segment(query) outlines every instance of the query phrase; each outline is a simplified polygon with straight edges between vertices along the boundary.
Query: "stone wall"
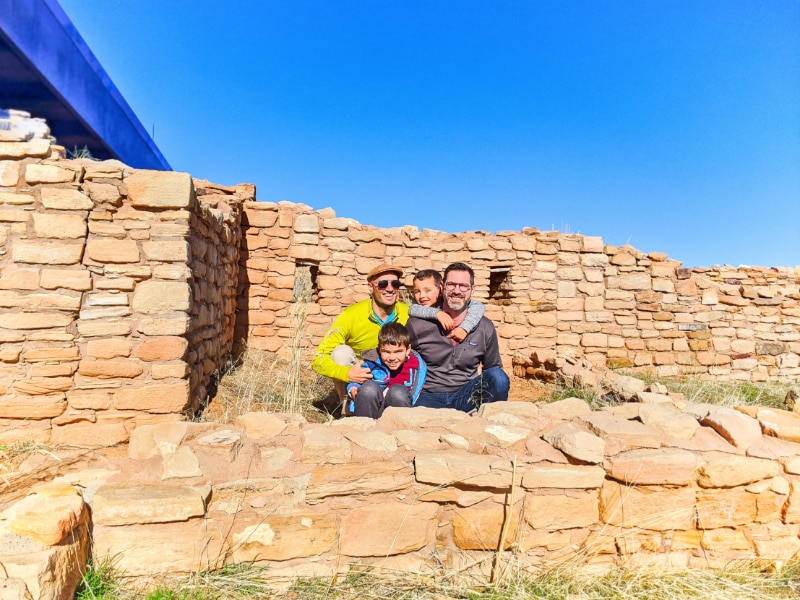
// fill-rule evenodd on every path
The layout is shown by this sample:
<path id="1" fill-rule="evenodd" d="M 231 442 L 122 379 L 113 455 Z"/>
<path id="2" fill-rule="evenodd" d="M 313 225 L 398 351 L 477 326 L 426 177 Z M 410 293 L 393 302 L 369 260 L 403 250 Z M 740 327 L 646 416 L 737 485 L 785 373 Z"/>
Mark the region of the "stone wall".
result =
<path id="1" fill-rule="evenodd" d="M 571 569 L 653 565 L 677 568 L 721 568 L 734 559 L 786 562 L 800 550 L 800 415 L 759 407 L 727 408 L 686 403 L 680 396 L 641 391 L 632 402 L 593 412 L 583 400 L 572 398 L 549 404 L 506 402 L 484 405 L 475 418 L 450 409 L 389 408 L 379 420 L 356 417 L 315 425 L 296 415 L 253 413 L 240 417 L 235 425 L 177 422 L 138 426 L 133 432 L 126 454 L 71 456 L 61 451 L 61 463 L 46 455 L 30 461 L 60 475 L 0 514 L 0 562 L 7 576 L 30 580 L 46 570 L 23 568 L 74 543 L 69 527 L 86 528 L 82 516 L 90 515 L 94 557 L 111 558 L 118 572 L 139 577 L 195 571 L 238 563 L 265 565 L 264 575 L 277 585 L 297 576 L 331 578 L 366 566 L 391 575 L 406 572 L 486 584 L 495 553 L 503 547 L 502 566 L 533 573 L 566 562 Z M 92 507 L 86 512 L 76 494 Z"/>
<path id="2" fill-rule="evenodd" d="M 476 298 L 486 303 L 486 315 L 497 325 L 504 362 L 520 376 L 537 376 L 537 354 L 550 353 L 589 360 L 598 367 L 627 368 L 637 371 L 651 370 L 663 377 L 691 373 L 718 378 L 756 381 L 800 379 L 800 268 L 720 267 L 686 269 L 662 253 L 645 254 L 629 246 L 618 247 L 604 244 L 602 238 L 526 228 L 520 231 L 447 233 L 409 226 L 383 229 L 336 216 L 332 209 L 314 210 L 300 203 L 247 203 L 241 268 L 240 307 L 250 346 L 275 351 L 285 348 L 293 333 L 290 312 L 297 272 L 312 270 L 313 298 L 307 318 L 308 346 L 315 347 L 341 308 L 368 295 L 365 274 L 383 260 L 405 269 L 404 281 L 410 293 L 413 274 L 420 269 L 442 269 L 454 260 L 469 263 L 476 272 Z"/>
<path id="3" fill-rule="evenodd" d="M 253 198 L 253 186 L 226 188 L 194 180 L 186 173 L 136 171 L 116 161 L 68 160 L 49 137 L 45 124 L 15 112 L 0 127 L 0 442 L 23 440 L 94 446 L 123 442 L 137 425 L 182 418 L 198 409 L 213 381 L 213 372 L 224 369 L 233 341 L 242 201 Z"/>
<path id="4" fill-rule="evenodd" d="M 85 556 L 90 533 L 97 556 L 114 556 L 118 567 L 133 575 L 196 570 L 224 563 L 259 562 L 276 578 L 335 575 L 363 565 L 435 574 L 457 572 L 485 580 L 495 550 L 506 548 L 505 560 L 531 570 L 566 560 L 590 565 L 639 564 L 718 566 L 742 556 L 785 561 L 800 549 L 800 416 L 761 407 L 721 408 L 687 403 L 679 396 L 635 389 L 632 402 L 593 412 L 578 398 L 552 404 L 502 403 L 482 407 L 477 418 L 448 410 L 391 409 L 378 421 L 354 418 L 314 425 L 297 416 L 250 413 L 233 426 L 180 422 L 201 406 L 237 343 L 283 353 L 294 335 L 292 304 L 305 303 L 305 347 L 310 352 L 343 306 L 367 296 L 365 273 L 384 259 L 405 269 L 408 286 L 415 271 L 464 260 L 477 270 L 477 294 L 498 326 L 505 363 L 520 376 L 546 376 L 563 356 L 582 364 L 756 381 L 800 378 L 800 274 L 797 269 L 729 268 L 685 269 L 664 255 L 604 245 L 599 238 L 534 230 L 453 234 L 414 228 L 379 229 L 299 204 L 254 202 L 253 186 L 224 187 L 192 179 L 188 174 L 136 171 L 114 161 L 66 160 L 40 121 L 15 113 L 0 125 L 0 444 L 23 440 L 70 446 L 104 446 L 130 441 L 126 456 L 73 455 L 46 468 L 62 476 L 0 513 L 0 563 L 22 596 L 48 597 L 44 589 L 71 590 L 79 579 L 64 567 L 66 557 Z M 41 469 L 48 456 L 35 455 L 25 469 Z M 30 569 L 41 558 L 49 566 Z"/>
<path id="5" fill-rule="evenodd" d="M 756 381 L 800 379 L 800 269 L 728 268 L 685 269 L 664 255 L 605 245 L 596 237 L 535 230 L 451 234 L 411 227 L 380 229 L 300 204 L 256 202 L 253 185 L 224 187 L 174 172 L 137 171 L 115 161 L 69 160 L 49 136 L 46 123 L 12 110 L 0 130 L 0 443 L 22 439 L 100 446 L 125 440 L 136 425 L 183 418 L 197 411 L 213 392 L 216 379 L 240 343 L 272 352 L 288 352 L 298 338 L 308 357 L 342 307 L 367 296 L 365 273 L 385 260 L 405 269 L 404 282 L 409 288 L 415 271 L 464 260 L 476 269 L 477 296 L 497 326 L 505 366 L 521 377 L 552 377 L 552 371 L 540 367 L 551 355 L 587 360 L 596 366 L 651 370 L 662 376 L 692 373 L 718 378 Z M 295 336 L 300 316 L 303 335 Z"/>
<path id="6" fill-rule="evenodd" d="M 198 199 L 197 209 L 190 216 L 190 258 L 188 262 L 188 274 L 192 292 L 192 302 L 187 333 L 188 351 L 185 359 L 192 370 L 190 378 L 192 410 L 196 411 L 213 391 L 212 387 L 226 367 L 234 346 L 241 235 L 240 221 L 243 202 L 255 200 L 255 187 L 246 183 L 232 188 L 194 180 L 194 185 Z"/>

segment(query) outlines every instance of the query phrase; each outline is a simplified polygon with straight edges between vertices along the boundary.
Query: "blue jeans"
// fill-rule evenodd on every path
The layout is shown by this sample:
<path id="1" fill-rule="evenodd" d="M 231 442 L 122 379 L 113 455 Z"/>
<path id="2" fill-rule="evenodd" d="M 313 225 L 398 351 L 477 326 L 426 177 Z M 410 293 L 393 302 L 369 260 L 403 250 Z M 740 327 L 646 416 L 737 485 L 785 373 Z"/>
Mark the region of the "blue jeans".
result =
<path id="1" fill-rule="evenodd" d="M 393 385 L 384 391 L 377 382 L 368 379 L 359 390 L 355 401 L 348 400 L 348 403 L 355 402 L 353 413 L 356 416 L 361 416 L 376 419 L 380 418 L 386 408 L 390 406 L 399 407 L 412 407 L 412 400 L 410 390 L 402 385 Z"/>
<path id="2" fill-rule="evenodd" d="M 510 379 L 501 367 L 494 367 L 485 370 L 477 377 L 464 384 L 460 389 L 452 392 L 445 392 L 421 393 L 415 406 L 423 406 L 433 408 L 452 408 L 470 413 L 476 410 L 481 404 L 486 403 L 507 400 L 510 386 Z"/>

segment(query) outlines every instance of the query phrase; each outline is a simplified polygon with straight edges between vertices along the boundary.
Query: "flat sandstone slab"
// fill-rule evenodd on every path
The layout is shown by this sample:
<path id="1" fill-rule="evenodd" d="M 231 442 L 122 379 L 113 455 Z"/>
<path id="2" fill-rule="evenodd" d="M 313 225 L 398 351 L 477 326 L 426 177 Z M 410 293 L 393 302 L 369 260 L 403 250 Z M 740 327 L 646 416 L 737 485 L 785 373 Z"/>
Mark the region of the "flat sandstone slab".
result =
<path id="1" fill-rule="evenodd" d="M 185 521 L 193 517 L 202 517 L 205 513 L 205 496 L 195 488 L 142 485 L 107 484 L 101 487 L 95 493 L 92 505 L 94 524 L 119 526 L 120 525 L 159 523 L 175 521 Z"/>

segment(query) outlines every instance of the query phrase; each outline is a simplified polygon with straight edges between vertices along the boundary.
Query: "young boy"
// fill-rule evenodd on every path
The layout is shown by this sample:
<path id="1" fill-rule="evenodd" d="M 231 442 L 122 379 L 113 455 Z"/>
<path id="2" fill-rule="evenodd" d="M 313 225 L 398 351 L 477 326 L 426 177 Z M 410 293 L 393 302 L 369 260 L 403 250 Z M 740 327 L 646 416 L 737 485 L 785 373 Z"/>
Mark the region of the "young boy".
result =
<path id="1" fill-rule="evenodd" d="M 485 312 L 483 304 L 474 300 L 470 300 L 465 319 L 459 327 L 454 328 L 453 319 L 441 309 L 442 301 L 442 278 L 439 272 L 431 269 L 420 270 L 414 277 L 413 286 L 413 293 L 416 303 L 409 307 L 409 316 L 429 320 L 438 320 L 443 329 L 450 332 L 448 337 L 460 343 L 466 338 L 467 334 L 478 325 Z"/>
<path id="2" fill-rule="evenodd" d="M 346 386 L 347 397 L 345 405 L 345 412 L 347 416 L 355 415 L 378 419 L 387 406 L 411 407 L 417 400 L 426 376 L 426 365 L 420 356 L 411 349 L 408 331 L 405 326 L 397 322 L 390 322 L 382 327 L 378 335 L 378 348 L 364 351 L 362 355 L 364 366 L 370 369 L 373 378 L 362 384 L 351 382 Z"/>

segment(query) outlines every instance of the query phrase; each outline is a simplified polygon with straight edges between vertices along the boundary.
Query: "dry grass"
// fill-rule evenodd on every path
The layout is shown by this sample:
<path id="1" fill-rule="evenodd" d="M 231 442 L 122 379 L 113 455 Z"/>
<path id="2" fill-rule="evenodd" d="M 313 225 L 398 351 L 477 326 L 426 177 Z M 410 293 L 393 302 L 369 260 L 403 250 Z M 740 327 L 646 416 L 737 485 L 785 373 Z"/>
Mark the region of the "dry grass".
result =
<path id="1" fill-rule="evenodd" d="M 683 393 L 687 401 L 698 403 L 709 403 L 727 406 L 746 405 L 766 406 L 776 408 L 783 408 L 786 396 L 790 389 L 796 389 L 798 385 L 787 382 L 767 382 L 761 383 L 739 382 L 731 382 L 704 380 L 697 378 L 677 378 L 660 380 L 670 391 Z"/>
<path id="2" fill-rule="evenodd" d="M 78 599 L 101 598 L 108 600 L 208 600 L 237 599 L 316 600 L 328 599 L 349 600 L 376 598 L 387 600 L 525 600 L 531 598 L 547 598 L 571 600 L 675 600 L 687 598 L 698 600 L 782 600 L 799 597 L 800 591 L 800 562 L 791 562 L 780 570 L 755 562 L 740 562 L 721 570 L 647 568 L 633 569 L 615 568 L 603 574 L 594 574 L 569 565 L 533 575 L 515 572 L 492 585 L 451 584 L 446 576 L 440 578 L 400 575 L 391 577 L 375 575 L 368 570 L 353 570 L 348 575 L 335 579 L 299 579 L 287 588 L 270 583 L 268 569 L 253 565 L 240 565 L 181 578 L 171 577 L 162 580 L 146 592 L 116 581 L 112 571 L 106 571 L 97 595 L 85 590 Z"/>
<path id="3" fill-rule="evenodd" d="M 50 453 L 50 448 L 40 443 L 29 441 L 20 441 L 10 444 L 0 444 L 0 475 L 6 472 L 10 472 L 15 471 L 21 462 L 30 455 L 36 453 Z"/>
<path id="4" fill-rule="evenodd" d="M 290 317 L 292 326 L 292 336 L 290 342 L 287 375 L 284 388 L 283 399 L 287 412 L 293 413 L 302 412 L 303 402 L 301 397 L 303 393 L 304 386 L 300 375 L 304 367 L 303 357 L 308 351 L 308 338 L 305 333 L 305 329 L 312 290 L 311 274 L 309 269 L 299 269 L 297 275 L 293 292 L 294 300 L 291 307 Z"/>
<path id="5" fill-rule="evenodd" d="M 249 348 L 226 372 L 221 379 L 215 396 L 202 416 L 203 420 L 224 423 L 233 423 L 238 416 L 252 411 L 300 413 L 311 422 L 325 421 L 331 417 L 326 401 L 334 392 L 330 381 L 314 373 L 307 364 L 280 358 L 273 353 Z M 339 404 L 334 398 L 333 405 Z"/>
<path id="6" fill-rule="evenodd" d="M 288 358 L 280 358 L 274 353 L 253 349 L 247 350 L 236 363 L 230 366 L 221 379 L 217 393 L 203 416 L 203 420 L 232 423 L 238 415 L 253 411 L 300 413 L 313 422 L 325 421 L 338 414 L 338 406 L 330 380 L 314 373 L 310 367 L 309 349 L 300 335 L 291 338 Z M 800 386 L 789 382 L 768 382 L 762 383 L 711 381 L 695 377 L 655 379 L 651 377 L 643 378 L 647 383 L 660 382 L 671 391 L 684 394 L 686 401 L 726 406 L 751 405 L 784 408 L 787 392 Z M 559 384 L 553 385 L 514 379 L 512 383 L 511 398 L 515 400 L 551 402 L 569 397 L 580 397 L 597 409 L 609 403 L 599 391 L 588 387 L 570 387 Z M 294 315 L 299 321 L 305 318 L 301 308 Z"/>
<path id="7" fill-rule="evenodd" d="M 248 348 L 222 375 L 216 394 L 201 417 L 205 421 L 232 423 L 239 415 L 255 411 L 293 413 L 301 414 L 310 421 L 315 422 L 329 420 L 338 404 L 332 385 L 327 379 L 319 376 L 311 370 L 309 357 L 311 349 L 309 336 L 305 333 L 312 288 L 311 275 L 309 269 L 300 269 L 297 274 L 290 316 L 292 334 L 287 347 L 279 354 Z"/>
<path id="8" fill-rule="evenodd" d="M 729 407 L 747 405 L 787 409 L 786 402 L 787 393 L 791 390 L 799 390 L 800 386 L 791 382 L 768 382 L 758 383 L 727 381 L 716 381 L 692 377 L 657 378 L 639 375 L 633 375 L 648 383 L 661 383 L 671 392 L 683 394 L 687 402 L 712 404 Z M 552 395 L 544 401 L 555 401 L 570 397 L 576 397 L 584 400 L 595 408 L 599 408 L 609 404 L 609 399 L 603 396 L 601 390 L 589 387 L 569 386 L 556 384 L 550 386 Z M 618 401 L 612 401 L 615 405 Z"/>

